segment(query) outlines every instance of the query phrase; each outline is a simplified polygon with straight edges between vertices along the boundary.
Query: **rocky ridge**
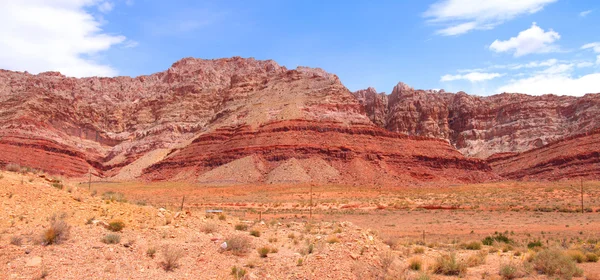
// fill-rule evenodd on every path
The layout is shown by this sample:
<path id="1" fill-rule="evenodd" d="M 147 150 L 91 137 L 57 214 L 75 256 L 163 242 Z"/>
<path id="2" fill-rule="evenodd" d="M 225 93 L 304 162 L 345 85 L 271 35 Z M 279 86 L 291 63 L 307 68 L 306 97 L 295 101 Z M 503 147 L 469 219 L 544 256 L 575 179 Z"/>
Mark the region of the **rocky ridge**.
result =
<path id="1" fill-rule="evenodd" d="M 588 94 L 582 97 L 561 96 L 551 95 L 535 96 L 513 93 L 505 93 L 484 97 L 474 96 L 461 92 L 455 94 L 443 91 L 423 90 L 416 90 L 400 82 L 389 95 L 378 93 L 373 89 L 361 90 L 353 93 L 365 108 L 366 113 L 374 123 L 388 130 L 401 133 L 446 139 L 463 154 L 470 157 L 485 158 L 497 153 L 510 152 L 521 152 L 540 147 L 557 140 L 574 135 L 588 132 L 600 127 L 600 121 L 597 116 L 600 112 L 600 94 Z"/>

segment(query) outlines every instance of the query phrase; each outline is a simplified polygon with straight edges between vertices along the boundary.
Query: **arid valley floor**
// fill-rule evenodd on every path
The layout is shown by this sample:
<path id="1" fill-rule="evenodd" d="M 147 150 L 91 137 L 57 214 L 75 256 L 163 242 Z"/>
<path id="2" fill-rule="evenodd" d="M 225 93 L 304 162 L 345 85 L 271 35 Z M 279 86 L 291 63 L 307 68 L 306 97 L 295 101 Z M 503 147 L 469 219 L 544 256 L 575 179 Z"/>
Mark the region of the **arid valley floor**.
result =
<path id="1" fill-rule="evenodd" d="M 580 181 L 550 182 L 506 182 L 485 184 L 383 188 L 363 188 L 359 186 L 297 185 L 227 186 L 219 187 L 173 182 L 93 182 L 90 187 L 84 179 L 57 181 L 50 176 L 28 172 L 21 173 L 2 171 L 0 182 L 1 220 L 0 253 L 1 279 L 84 279 L 98 277 L 109 279 L 449 279 L 458 277 L 466 279 L 552 279 L 557 278 L 600 279 L 600 265 L 595 261 L 600 251 L 600 184 L 596 181 L 583 181 L 584 213 L 580 213 Z M 48 229 L 55 230 L 56 244 L 48 244 Z M 218 209 L 223 213 L 206 213 Z"/>

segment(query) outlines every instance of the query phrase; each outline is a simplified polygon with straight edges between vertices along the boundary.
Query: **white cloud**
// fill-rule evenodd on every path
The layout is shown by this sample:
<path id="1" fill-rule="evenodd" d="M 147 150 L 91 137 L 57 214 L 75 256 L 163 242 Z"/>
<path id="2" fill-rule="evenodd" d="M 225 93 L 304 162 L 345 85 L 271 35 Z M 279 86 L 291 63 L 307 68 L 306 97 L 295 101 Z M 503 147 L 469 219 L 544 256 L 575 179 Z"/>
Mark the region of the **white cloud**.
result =
<path id="1" fill-rule="evenodd" d="M 518 64 L 507 67 L 511 69 L 512 70 L 517 70 L 523 68 L 531 68 L 546 67 L 555 65 L 558 61 L 557 59 L 547 59 L 549 60 L 541 61 L 534 61 L 524 64 Z"/>
<path id="2" fill-rule="evenodd" d="M 537 26 L 535 21 L 530 28 L 520 32 L 516 37 L 512 37 L 505 41 L 495 40 L 489 47 L 492 51 L 499 52 L 510 52 L 514 51 L 514 56 L 517 57 L 528 54 L 539 53 L 546 53 L 556 51 L 560 48 L 552 44 L 557 40 L 560 39 L 560 35 L 551 29 L 547 32 Z"/>
<path id="3" fill-rule="evenodd" d="M 108 1 L 106 1 L 99 4 L 98 3 L 98 8 L 100 12 L 104 13 L 108 13 L 109 12 L 114 8 L 114 4 Z"/>
<path id="4" fill-rule="evenodd" d="M 600 42 L 596 42 L 592 43 L 589 43 L 582 46 L 582 49 L 592 49 L 594 52 L 599 54 L 597 57 L 596 64 L 599 65 L 600 65 Z"/>
<path id="5" fill-rule="evenodd" d="M 591 13 L 593 11 L 591 10 L 585 10 L 587 11 L 583 11 L 579 13 L 580 18 L 581 17 L 585 17 Z"/>
<path id="6" fill-rule="evenodd" d="M 440 81 L 444 82 L 448 81 L 463 80 L 467 80 L 473 83 L 473 82 L 477 82 L 489 80 L 499 77 L 503 76 L 505 74 L 495 73 L 472 72 L 467 74 L 449 75 L 449 74 L 442 76 Z"/>
<path id="7" fill-rule="evenodd" d="M 600 93 L 600 86 L 598 82 L 600 79 L 600 73 L 594 73 L 578 77 L 573 77 L 570 75 L 562 73 L 564 74 L 538 74 L 531 77 L 511 81 L 509 84 L 500 87 L 497 92 L 523 93 L 535 95 L 549 94 L 582 96 L 587 93 Z"/>
<path id="8" fill-rule="evenodd" d="M 590 62 L 580 62 L 579 64 L 578 62 L 576 66 L 579 68 L 583 68 L 590 67 L 594 65 L 594 63 Z"/>
<path id="9" fill-rule="evenodd" d="M 132 40 L 128 40 L 124 42 L 123 45 L 124 48 L 134 48 L 138 46 L 140 44 L 136 41 Z"/>
<path id="10" fill-rule="evenodd" d="M 532 14 L 542 10 L 544 6 L 558 0 L 522 0 L 516 1 L 494 0 L 488 0 L 484 1 L 478 0 L 440 0 L 430 6 L 423 16 L 427 18 L 429 23 L 444 25 L 445 27 L 437 31 L 438 34 L 449 36 L 463 34 L 473 30 L 478 30 L 491 29 L 504 22 L 524 14 Z"/>
<path id="11" fill-rule="evenodd" d="M 84 9 L 97 5 L 99 1 L 91 0 L 26 0 L 21 1 L 0 1 L 0 25 L 5 27 L 0 29 L 0 47 L 0 68 L 37 73 L 45 71 L 58 71 L 69 76 L 113 76 L 117 74 L 116 70 L 109 66 L 89 58 L 95 55 L 125 41 L 125 37 L 104 33 L 101 27 L 101 23 Z"/>
<path id="12" fill-rule="evenodd" d="M 549 67 L 540 72 L 540 73 L 547 74 L 558 74 L 569 73 L 573 71 L 575 65 L 573 64 L 558 64 Z"/>

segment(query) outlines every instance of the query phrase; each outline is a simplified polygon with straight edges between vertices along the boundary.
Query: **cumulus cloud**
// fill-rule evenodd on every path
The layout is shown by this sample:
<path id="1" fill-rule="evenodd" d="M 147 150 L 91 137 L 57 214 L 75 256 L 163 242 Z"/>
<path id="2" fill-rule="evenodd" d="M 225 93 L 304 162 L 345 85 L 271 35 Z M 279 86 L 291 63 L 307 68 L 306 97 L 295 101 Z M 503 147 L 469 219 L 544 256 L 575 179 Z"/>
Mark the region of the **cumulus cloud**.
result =
<path id="1" fill-rule="evenodd" d="M 474 82 L 479 82 L 493 79 L 499 77 L 503 76 L 505 74 L 495 73 L 470 72 L 472 73 L 463 74 L 451 75 L 448 74 L 443 76 L 442 76 L 440 81 L 444 82 L 448 81 L 463 80 L 467 80 L 473 83 Z"/>
<path id="2" fill-rule="evenodd" d="M 497 52 L 514 52 L 514 56 L 517 57 L 529 54 L 538 53 L 546 53 L 556 51 L 559 49 L 557 45 L 553 45 L 554 42 L 560 39 L 560 35 L 551 29 L 547 31 L 545 31 L 534 22 L 530 28 L 520 32 L 517 36 L 504 41 L 496 40 L 489 46 L 490 50 Z"/>
<path id="3" fill-rule="evenodd" d="M 491 29 L 498 25 L 521 15 L 535 13 L 543 9 L 545 5 L 558 1 L 556 0 L 521 0 L 517 1 L 491 0 L 482 1 L 478 0 L 441 0 L 429 6 L 423 16 L 427 18 L 429 23 L 441 25 L 445 27 L 437 31 L 439 35 L 450 36 L 463 34 L 473 30 L 480 30 Z"/>
<path id="4" fill-rule="evenodd" d="M 106 10 L 107 7 L 102 8 L 103 2 L 92 0 L 24 0 L 22 1 L 0 1 L 0 25 L 5 27 L 0 29 L 0 62 L 0 68 L 37 73 L 45 71 L 58 71 L 69 76 L 114 76 L 118 72 L 113 68 L 91 58 L 126 40 L 124 36 L 108 34 L 102 30 L 100 21 L 92 16 L 88 9 L 97 8 Z"/>

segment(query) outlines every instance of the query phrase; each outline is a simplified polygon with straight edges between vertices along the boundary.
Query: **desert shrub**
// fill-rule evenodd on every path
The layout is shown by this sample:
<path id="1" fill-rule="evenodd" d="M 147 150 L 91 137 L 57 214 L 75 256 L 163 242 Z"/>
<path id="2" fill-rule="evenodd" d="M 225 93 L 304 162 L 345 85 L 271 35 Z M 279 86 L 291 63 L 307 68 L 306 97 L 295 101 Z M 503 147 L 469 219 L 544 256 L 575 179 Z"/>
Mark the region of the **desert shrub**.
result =
<path id="1" fill-rule="evenodd" d="M 22 240 L 23 240 L 21 236 L 12 236 L 10 239 L 10 244 L 17 246 L 21 246 L 22 244 Z"/>
<path id="2" fill-rule="evenodd" d="M 469 256 L 466 262 L 468 267 L 473 267 L 485 264 L 488 253 L 489 252 L 484 251 L 480 251 L 475 254 Z"/>
<path id="3" fill-rule="evenodd" d="M 21 168 L 19 164 L 12 163 L 8 163 L 7 165 L 6 163 L 5 169 L 8 171 L 12 172 L 16 172 L 20 171 Z"/>
<path id="4" fill-rule="evenodd" d="M 338 238 L 335 236 L 330 236 L 327 240 L 326 239 L 327 243 L 331 244 L 338 243 L 340 242 Z"/>
<path id="5" fill-rule="evenodd" d="M 118 232 L 122 230 L 125 226 L 125 224 L 123 221 L 119 220 L 116 220 L 109 222 L 107 229 L 114 232 Z"/>
<path id="6" fill-rule="evenodd" d="M 154 257 L 156 253 L 156 249 L 155 247 L 151 247 L 147 249 L 146 254 L 148 257 L 153 258 L 154 258 Z"/>
<path id="7" fill-rule="evenodd" d="M 422 268 L 422 262 L 421 258 L 420 258 L 416 257 L 418 258 L 413 258 L 409 260 L 409 269 L 417 271 L 420 271 Z"/>
<path id="8" fill-rule="evenodd" d="M 587 262 L 598 262 L 599 258 L 599 256 L 593 253 L 588 253 L 587 252 L 586 257 Z"/>
<path id="9" fill-rule="evenodd" d="M 247 272 L 245 269 L 235 266 L 234 265 L 231 269 L 231 276 L 232 274 L 235 278 L 236 279 L 243 279 Z"/>
<path id="10" fill-rule="evenodd" d="M 235 225 L 235 230 L 242 231 L 246 231 L 248 229 L 248 225 L 241 223 Z"/>
<path id="11" fill-rule="evenodd" d="M 425 248 L 424 247 L 418 246 L 419 247 L 415 247 L 413 251 L 416 254 L 421 254 L 425 252 Z"/>
<path id="12" fill-rule="evenodd" d="M 549 276 L 554 276 L 559 277 L 565 279 L 570 279 L 575 276 L 581 276 L 583 273 L 583 271 L 577 267 L 574 261 L 568 256 L 557 250 L 548 250 L 543 250 L 536 254 L 532 261 L 533 266 L 539 273 L 548 275 Z"/>
<path id="13" fill-rule="evenodd" d="M 299 266 L 302 266 L 303 264 L 303 260 L 304 259 L 300 258 L 297 260 L 297 264 L 295 265 Z"/>
<path id="14" fill-rule="evenodd" d="M 261 258 L 265 258 L 267 257 L 269 252 L 270 252 L 270 248 L 268 247 L 260 247 L 262 248 L 258 248 L 257 250 Z"/>
<path id="15" fill-rule="evenodd" d="M 0 180 L 4 178 L 4 177 L 1 173 L 0 176 Z"/>
<path id="16" fill-rule="evenodd" d="M 218 217 L 219 220 L 224 221 L 226 220 L 226 215 L 222 213 L 220 213 Z"/>
<path id="17" fill-rule="evenodd" d="M 488 236 L 482 240 L 483 245 L 487 245 L 489 246 L 493 244 L 494 242 L 503 243 L 512 243 L 512 240 L 508 238 L 508 237 L 501 233 L 495 233 L 494 235 L 490 236 Z"/>
<path id="18" fill-rule="evenodd" d="M 63 220 L 57 216 L 53 216 L 50 220 L 50 227 L 43 232 L 41 238 L 41 243 L 44 245 L 59 244 L 65 241 L 69 238 L 70 226 Z"/>
<path id="19" fill-rule="evenodd" d="M 420 274 L 414 279 L 419 280 L 430 280 L 430 276 L 424 273 Z"/>
<path id="20" fill-rule="evenodd" d="M 175 247 L 169 246 L 165 246 L 162 253 L 164 260 L 162 264 L 165 271 L 171 271 L 178 267 L 179 265 L 179 261 L 183 256 L 183 252 L 182 250 Z"/>
<path id="21" fill-rule="evenodd" d="M 432 266 L 432 271 L 437 274 L 449 275 L 453 275 L 457 276 L 462 275 L 466 272 L 467 268 L 466 264 L 458 260 L 457 260 L 456 256 L 453 252 L 452 254 L 448 254 L 439 256 L 436 260 Z"/>
<path id="22" fill-rule="evenodd" d="M 586 262 L 587 259 L 584 253 L 578 250 L 569 250 L 564 253 L 571 258 L 573 260 L 578 263 L 581 263 Z"/>
<path id="23" fill-rule="evenodd" d="M 208 234 L 208 233 L 212 233 L 217 231 L 217 224 L 216 224 L 213 222 L 208 222 L 204 224 L 200 227 L 201 231 Z"/>
<path id="24" fill-rule="evenodd" d="M 465 244 L 464 248 L 468 250 L 480 250 L 482 246 L 481 242 L 475 241 L 473 241 L 466 244 Z"/>
<path id="25" fill-rule="evenodd" d="M 104 236 L 101 240 L 103 243 L 110 244 L 116 244 L 120 243 L 121 237 L 121 236 L 117 234 L 112 234 L 112 233 Z"/>
<path id="26" fill-rule="evenodd" d="M 243 254 L 248 252 L 251 246 L 251 242 L 247 236 L 245 235 L 237 234 L 231 236 L 225 240 L 227 246 L 226 250 L 231 251 L 236 254 Z"/>
<path id="27" fill-rule="evenodd" d="M 505 264 L 500 267 L 499 274 L 504 279 L 513 279 L 519 277 L 519 271 L 517 266 L 513 264 Z"/>
<path id="28" fill-rule="evenodd" d="M 279 240 L 275 237 L 272 237 L 268 239 L 269 243 L 275 243 Z"/>
<path id="29" fill-rule="evenodd" d="M 527 246 L 529 249 L 533 249 L 537 247 L 542 247 L 543 245 L 541 241 L 537 240 L 538 241 L 529 242 Z"/>
<path id="30" fill-rule="evenodd" d="M 314 251 L 314 245 L 315 244 L 312 243 L 308 244 L 307 249 L 307 254 L 312 254 Z"/>
<path id="31" fill-rule="evenodd" d="M 258 230 L 251 230 L 250 233 L 250 235 L 255 237 L 259 237 L 261 236 L 261 232 Z"/>
<path id="32" fill-rule="evenodd" d="M 293 239 L 297 238 L 296 237 L 294 233 L 289 233 L 288 236 L 288 238 L 293 240 Z"/>
<path id="33" fill-rule="evenodd" d="M 127 202 L 127 199 L 126 199 L 124 194 L 122 193 L 110 191 L 109 191 L 102 194 L 102 198 L 103 200 L 121 202 Z"/>
<path id="34" fill-rule="evenodd" d="M 63 185 L 60 181 L 58 182 L 54 182 L 50 185 L 53 187 L 57 189 L 58 189 L 62 190 L 64 186 Z"/>

